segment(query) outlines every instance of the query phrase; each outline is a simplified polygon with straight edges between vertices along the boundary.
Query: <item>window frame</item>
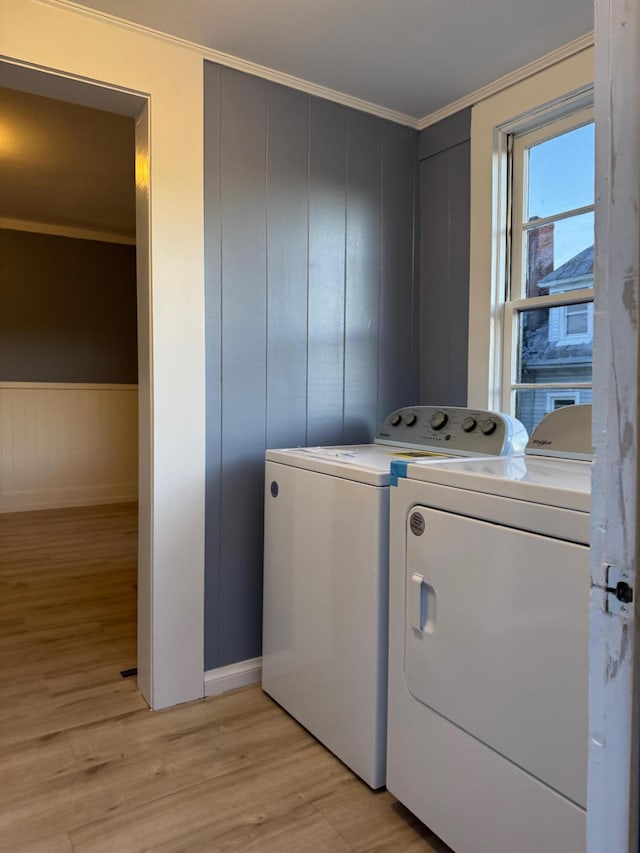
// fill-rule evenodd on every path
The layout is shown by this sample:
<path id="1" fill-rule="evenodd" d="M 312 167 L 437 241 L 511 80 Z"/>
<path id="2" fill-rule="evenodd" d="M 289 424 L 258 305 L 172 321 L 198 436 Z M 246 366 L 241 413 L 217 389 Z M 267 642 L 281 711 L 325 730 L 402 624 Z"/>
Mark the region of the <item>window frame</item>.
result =
<path id="1" fill-rule="evenodd" d="M 594 106 L 584 106 L 584 99 L 580 98 L 565 104 L 560 115 L 551 112 L 542 116 L 532 129 L 529 122 L 522 130 L 510 128 L 505 141 L 507 174 L 506 201 L 502 208 L 505 224 L 502 238 L 505 242 L 505 269 L 503 289 L 501 351 L 494 354 L 502 366 L 499 390 L 499 410 L 515 415 L 517 391 L 531 389 L 552 392 L 568 389 L 591 390 L 592 382 L 529 383 L 518 381 L 518 340 L 520 315 L 529 309 L 562 308 L 573 305 L 594 303 L 593 279 L 590 287 L 569 287 L 566 291 L 535 297 L 526 297 L 526 268 L 525 235 L 527 231 L 524 212 L 528 177 L 525 151 L 536 145 L 594 122 Z M 535 227 L 594 212 L 593 204 L 541 219 Z M 588 332 L 568 340 L 566 335 L 557 341 L 578 344 L 592 339 Z M 593 331 L 592 312 L 588 324 Z"/>
<path id="2" fill-rule="evenodd" d="M 504 328 L 504 302 L 506 271 L 505 229 L 507 202 L 507 140 L 510 133 L 521 132 L 593 104 L 594 47 L 587 46 L 562 59 L 477 102 L 472 109 L 471 133 L 470 240 L 468 364 L 467 405 L 479 408 L 500 409 L 502 405 L 502 352 Z M 558 295 L 558 302 L 565 298 Z"/>

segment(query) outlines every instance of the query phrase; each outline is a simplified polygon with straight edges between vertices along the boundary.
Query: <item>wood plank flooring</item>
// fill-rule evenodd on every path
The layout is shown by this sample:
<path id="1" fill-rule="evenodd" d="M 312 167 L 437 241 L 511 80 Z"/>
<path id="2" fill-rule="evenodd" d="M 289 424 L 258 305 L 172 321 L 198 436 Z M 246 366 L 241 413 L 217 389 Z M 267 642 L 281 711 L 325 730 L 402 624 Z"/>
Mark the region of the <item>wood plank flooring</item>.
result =
<path id="1" fill-rule="evenodd" d="M 12 853 L 137 853 L 141 851 L 205 853 L 330 853 L 402 851 L 409 853 L 445 853 L 448 849 L 385 791 L 375 794 L 255 686 L 153 714 L 137 691 L 135 678 L 122 679 L 119 672 L 136 664 L 136 506 L 126 505 L 0 515 L 0 850 Z"/>

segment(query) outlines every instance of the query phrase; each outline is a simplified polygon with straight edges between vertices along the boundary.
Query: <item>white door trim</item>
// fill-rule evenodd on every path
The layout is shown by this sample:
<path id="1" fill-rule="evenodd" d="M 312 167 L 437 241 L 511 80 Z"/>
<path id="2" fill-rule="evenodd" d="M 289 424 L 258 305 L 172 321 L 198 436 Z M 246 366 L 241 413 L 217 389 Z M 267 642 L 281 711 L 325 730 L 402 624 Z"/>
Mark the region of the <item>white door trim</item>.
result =
<path id="1" fill-rule="evenodd" d="M 596 189 L 595 328 L 593 400 L 595 453 L 591 516 L 590 705 L 589 770 L 587 817 L 587 853 L 629 853 L 638 849 L 638 682 L 639 654 L 637 562 L 640 545 L 638 509 L 638 440 L 639 416 L 638 359 L 640 351 L 638 324 L 640 249 L 640 6 L 623 0 L 596 0 Z M 622 579 L 635 589 L 635 603 L 626 606 L 606 591 Z"/>
<path id="2" fill-rule="evenodd" d="M 203 696 L 204 661 L 204 505 L 205 449 L 203 126 L 203 60 L 193 51 L 67 8 L 43 4 L 33 0 L 0 0 L 0 54 L 8 64 L 23 67 L 30 76 L 50 80 L 54 97 L 66 99 L 62 84 L 77 88 L 84 83 L 91 96 L 111 98 L 118 92 L 136 107 L 125 114 L 137 116 L 137 226 L 139 313 L 140 510 L 139 593 L 139 685 L 152 708 L 162 708 Z"/>

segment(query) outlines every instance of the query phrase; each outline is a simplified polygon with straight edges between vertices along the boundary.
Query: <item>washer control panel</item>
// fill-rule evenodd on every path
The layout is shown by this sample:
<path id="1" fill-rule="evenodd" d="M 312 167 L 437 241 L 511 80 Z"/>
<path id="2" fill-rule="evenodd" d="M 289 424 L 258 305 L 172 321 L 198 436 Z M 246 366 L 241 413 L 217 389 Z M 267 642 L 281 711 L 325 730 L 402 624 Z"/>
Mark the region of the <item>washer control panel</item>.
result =
<path id="1" fill-rule="evenodd" d="M 421 406 L 401 408 L 389 414 L 381 426 L 375 439 L 375 443 L 394 445 L 451 455 L 497 455 L 521 453 L 527 445 L 528 435 L 525 428 L 517 419 L 502 413 L 459 407 L 442 407 Z"/>

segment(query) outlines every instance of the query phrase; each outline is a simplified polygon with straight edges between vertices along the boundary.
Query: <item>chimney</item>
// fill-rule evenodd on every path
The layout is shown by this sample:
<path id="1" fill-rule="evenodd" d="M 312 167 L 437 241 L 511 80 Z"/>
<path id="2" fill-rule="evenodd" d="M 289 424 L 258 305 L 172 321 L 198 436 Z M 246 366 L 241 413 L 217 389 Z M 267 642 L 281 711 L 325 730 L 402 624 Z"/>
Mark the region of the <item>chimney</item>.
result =
<path id="1" fill-rule="evenodd" d="M 529 231 L 528 236 L 527 268 L 527 277 L 526 296 L 529 298 L 548 294 L 548 287 L 538 287 L 538 282 L 554 270 L 554 222 L 539 226 Z"/>

